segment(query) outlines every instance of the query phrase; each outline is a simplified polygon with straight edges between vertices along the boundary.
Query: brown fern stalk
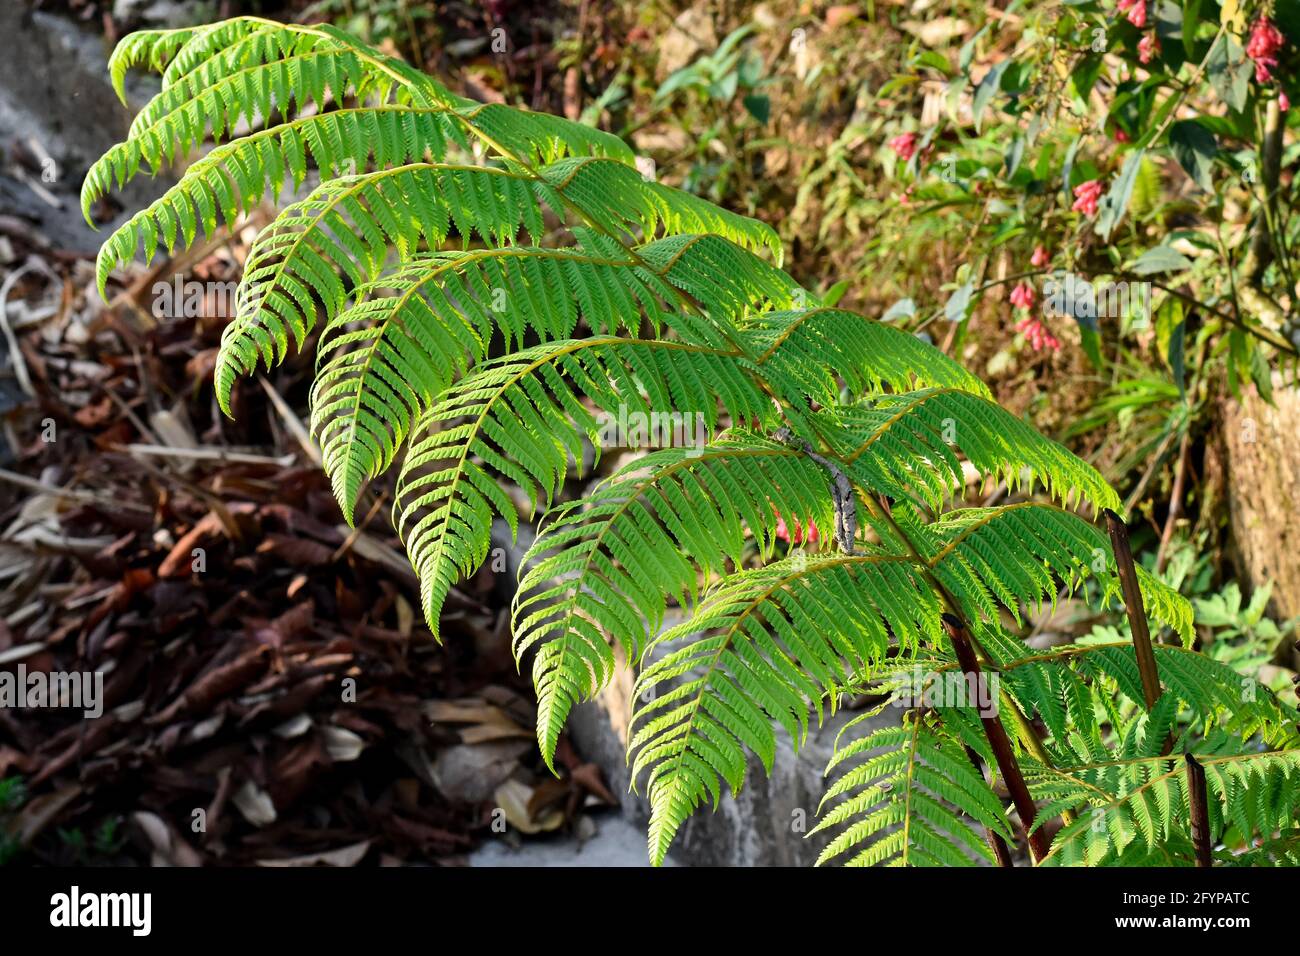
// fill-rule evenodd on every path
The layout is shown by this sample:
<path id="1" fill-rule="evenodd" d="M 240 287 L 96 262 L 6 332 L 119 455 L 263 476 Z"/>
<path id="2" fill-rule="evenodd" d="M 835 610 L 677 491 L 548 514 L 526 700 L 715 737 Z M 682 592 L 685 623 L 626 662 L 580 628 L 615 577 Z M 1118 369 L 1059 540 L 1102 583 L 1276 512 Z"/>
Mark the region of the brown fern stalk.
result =
<path id="1" fill-rule="evenodd" d="M 1151 710 L 1163 692 L 1151 640 L 1142 597 L 1128 535 L 1127 526 L 1116 512 L 1105 508 L 1105 515 L 1121 585 L 1126 611 L 1130 625 L 1147 711 Z"/>
<path id="2" fill-rule="evenodd" d="M 984 827 L 985 838 L 993 853 L 999 867 L 1010 867 L 1014 865 L 1010 850 L 1002 836 L 990 827 Z M 974 749 L 968 745 L 964 748 L 968 758 L 978 773 L 983 777 L 984 773 L 980 758 Z"/>
<path id="3" fill-rule="evenodd" d="M 1005 782 L 1024 829 L 1029 847 L 1035 863 L 1040 862 L 1049 852 L 1048 840 L 1042 830 L 1031 830 L 1038 810 L 1029 792 L 1005 729 L 996 715 L 980 712 L 980 719 L 1000 772 Z M 977 687 L 984 677 L 965 624 L 953 614 L 945 614 L 942 619 L 960 665 L 972 687 Z"/>
<path id="4" fill-rule="evenodd" d="M 1189 801 L 1191 838 L 1194 848 L 1197 867 L 1212 867 L 1212 849 L 1208 804 L 1208 795 L 1204 767 L 1190 754 L 1185 754 Z"/>

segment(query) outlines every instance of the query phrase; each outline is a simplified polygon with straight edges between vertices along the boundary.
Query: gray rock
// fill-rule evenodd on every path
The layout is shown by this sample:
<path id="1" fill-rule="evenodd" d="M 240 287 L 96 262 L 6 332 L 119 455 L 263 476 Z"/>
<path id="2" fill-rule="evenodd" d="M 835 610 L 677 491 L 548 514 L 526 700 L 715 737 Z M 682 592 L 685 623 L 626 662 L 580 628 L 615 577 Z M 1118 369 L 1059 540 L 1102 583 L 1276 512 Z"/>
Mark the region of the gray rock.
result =
<path id="1" fill-rule="evenodd" d="M 6 38 L 6 54 L 0 58 L 0 143 L 34 138 L 56 163 L 52 178 L 42 180 L 42 186 L 61 201 L 62 208 L 54 209 L 18 181 L 0 176 L 0 202 L 8 213 L 34 220 L 56 247 L 93 255 L 108 232 L 127 218 L 126 210 L 96 233 L 85 225 L 77 196 L 88 165 L 126 134 L 132 113 L 122 106 L 112 89 L 107 68 L 107 50 L 102 39 L 80 26 L 55 15 L 26 11 L 24 4 L 4 3 L 0 5 L 0 34 Z M 142 208 L 171 183 L 165 175 L 160 182 L 143 175 L 120 196 L 126 209 Z M 157 77 L 134 72 L 127 81 L 128 98 L 137 109 L 159 88 Z"/>
<path id="2" fill-rule="evenodd" d="M 617 815 L 606 815 L 595 820 L 595 834 L 584 840 L 568 835 L 539 839 L 527 839 L 515 846 L 504 840 L 490 840 L 470 855 L 469 864 L 476 867 L 644 867 L 649 865 L 644 832 L 639 826 Z M 679 865 L 670 859 L 663 865 L 674 866 Z"/>

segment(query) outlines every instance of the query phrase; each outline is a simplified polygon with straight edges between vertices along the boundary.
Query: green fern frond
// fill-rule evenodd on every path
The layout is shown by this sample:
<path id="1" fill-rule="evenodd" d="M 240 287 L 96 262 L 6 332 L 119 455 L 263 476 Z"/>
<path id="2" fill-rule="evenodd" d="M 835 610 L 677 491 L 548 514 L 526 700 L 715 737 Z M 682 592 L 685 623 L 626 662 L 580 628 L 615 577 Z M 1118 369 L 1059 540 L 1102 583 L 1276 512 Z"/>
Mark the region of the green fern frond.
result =
<path id="1" fill-rule="evenodd" d="M 1069 645 L 1036 655 L 1016 641 L 998 666 L 1005 685 L 1028 712 L 1040 714 L 1053 740 L 1073 748 L 1068 732 L 1092 724 L 1092 705 L 1070 682 L 1081 679 L 1107 688 L 1106 696 L 1120 695 L 1135 704 L 1145 700 L 1135 654 L 1129 641 Z M 1181 705 L 1183 718 L 1202 734 L 1217 726 L 1247 740 L 1258 735 L 1268 746 L 1283 748 L 1300 746 L 1297 710 L 1279 700 L 1268 688 L 1201 653 L 1173 645 L 1156 644 L 1154 650 L 1165 698 Z M 1093 759 L 1103 745 L 1094 738 L 1091 750 L 1063 752 L 1072 759 Z M 1081 702 L 1087 707 L 1087 713 L 1072 709 Z M 1009 645 L 998 645 L 1000 657 Z"/>
<path id="2" fill-rule="evenodd" d="M 1120 507 L 1117 494 L 1096 470 L 985 397 L 968 388 L 942 387 L 895 394 L 874 394 L 861 404 L 834 408 L 830 415 L 840 432 L 826 435 L 846 466 L 866 488 L 899 499 L 917 496 L 934 510 L 962 491 L 966 482 L 956 451 L 962 453 L 983 479 L 1002 480 L 1010 489 L 1037 484 L 1057 500 L 1067 505 L 1073 500 L 1089 502 L 1095 510 Z M 864 365 L 871 375 L 881 374 L 886 382 L 897 382 L 894 371 Z M 942 374 L 932 361 L 925 368 Z"/>
<path id="3" fill-rule="evenodd" d="M 840 404 L 840 385 L 836 378 L 842 377 L 851 394 L 877 394 L 885 384 L 900 392 L 919 387 L 952 388 L 988 397 L 987 385 L 954 361 L 915 336 L 886 324 L 841 309 L 813 307 L 794 312 L 778 312 L 757 316 L 745 329 L 746 340 L 767 374 L 794 382 L 799 394 L 807 395 L 824 405 Z"/>
<path id="4" fill-rule="evenodd" d="M 809 835 L 838 827 L 839 832 L 817 859 L 818 866 L 852 852 L 845 866 L 964 866 L 995 862 L 991 850 L 972 822 L 1008 840 L 1013 839 L 1003 806 L 979 770 L 971 762 L 960 742 L 939 730 L 933 719 L 908 713 L 901 727 L 880 729 L 837 746 L 826 772 L 849 765 L 827 790 L 819 812 L 823 815 Z M 840 736 L 871 715 L 870 711 L 846 725 Z M 839 798 L 824 814 L 822 807 Z"/>
<path id="5" fill-rule="evenodd" d="M 635 708 L 629 725 L 633 780 L 645 773 L 651 812 L 649 843 L 652 862 L 659 864 L 685 818 L 707 798 L 716 806 L 723 780 L 736 792 L 744 783 L 747 751 L 756 753 L 770 772 L 775 745 L 772 723 L 782 726 L 798 748 L 807 733 L 810 702 L 821 718 L 821 696 L 834 693 L 853 671 L 882 658 L 893 639 L 903 652 L 939 638 L 940 603 L 907 557 L 870 552 L 857 555 L 799 556 L 725 578 L 685 621 L 661 634 L 645 650 L 646 664 L 634 687 Z"/>
<path id="6" fill-rule="evenodd" d="M 769 553 L 780 517 L 809 526 L 830 527 L 833 519 L 824 473 L 811 459 L 777 443 L 746 435 L 734 439 L 723 436 L 702 449 L 668 448 L 635 461 L 582 499 L 555 508 L 526 556 L 512 616 L 517 659 L 538 646 L 532 670 L 538 695 L 538 736 L 544 757 L 550 761 L 567 715 L 577 701 L 591 698 L 612 676 L 617 662 L 608 640 L 618 641 L 628 660 L 637 661 L 648 639 L 660 629 L 671 596 L 688 606 L 697 601 L 701 574 L 723 574 L 728 566 L 741 568 L 747 543 L 756 538 L 763 553 Z"/>
<path id="7" fill-rule="evenodd" d="M 676 287 L 711 303 L 710 313 L 726 329 L 749 311 L 788 300 L 792 288 L 783 273 L 717 236 L 684 236 L 654 241 L 622 254 L 594 241 L 595 253 L 519 246 L 419 256 L 355 292 L 357 302 L 328 321 L 318 347 L 318 371 L 312 394 L 312 427 L 345 517 L 349 518 L 360 486 L 388 468 L 414 421 L 436 394 L 482 359 L 498 333 L 507 349 L 521 346 L 529 333 L 546 342 L 572 336 L 581 321 L 596 334 L 637 333 L 645 320 L 657 335 L 666 327 L 679 329 L 683 336 L 718 348 L 726 344 L 722 334 L 686 322 L 670 305 Z M 722 261 L 739 266 L 717 279 L 703 279 Z"/>
<path id="8" fill-rule="evenodd" d="M 1044 503 L 1026 502 L 994 508 L 964 509 L 947 513 L 929 526 L 914 522 L 908 526 L 913 539 L 950 593 L 958 599 L 966 616 L 996 619 L 999 605 L 1012 612 L 1018 621 L 1056 600 L 1059 580 L 1072 592 L 1090 577 L 1100 584 L 1099 605 L 1104 606 L 1121 590 L 1108 540 L 1103 531 L 1069 511 Z M 1188 602 L 1167 585 L 1139 567 L 1138 577 L 1147 612 L 1157 621 L 1175 630 L 1189 643 L 1192 635 L 1192 612 Z"/>
<path id="9" fill-rule="evenodd" d="M 611 414 L 662 415 L 667 408 L 712 432 L 718 423 L 719 405 L 734 418 L 759 421 L 772 414 L 771 404 L 754 382 L 745 375 L 734 353 L 680 342 L 593 337 L 539 345 L 481 365 L 437 399 L 417 423 L 399 477 L 394 508 L 395 523 L 419 576 L 426 619 L 436 635 L 440 608 L 448 590 L 461 574 L 468 574 L 486 559 L 491 518 L 499 514 L 515 529 L 518 511 L 493 474 L 502 475 L 521 488 L 534 507 L 542 500 L 548 507 L 572 460 L 581 462 L 583 437 L 595 442 L 602 425 L 582 398 Z"/>
<path id="10" fill-rule="evenodd" d="M 1031 786 L 1040 793 L 1050 793 L 1058 802 L 1073 801 L 1090 808 L 1057 835 L 1044 865 L 1107 865 L 1135 843 L 1152 850 L 1189 827 L 1187 776 L 1181 755 L 1134 758 L 1056 770 L 1035 770 Z M 1291 830 L 1300 812 L 1300 749 L 1270 752 L 1199 756 L 1207 781 L 1211 837 L 1216 843 L 1229 825 L 1246 839 L 1259 835 L 1270 839 L 1278 830 Z"/>

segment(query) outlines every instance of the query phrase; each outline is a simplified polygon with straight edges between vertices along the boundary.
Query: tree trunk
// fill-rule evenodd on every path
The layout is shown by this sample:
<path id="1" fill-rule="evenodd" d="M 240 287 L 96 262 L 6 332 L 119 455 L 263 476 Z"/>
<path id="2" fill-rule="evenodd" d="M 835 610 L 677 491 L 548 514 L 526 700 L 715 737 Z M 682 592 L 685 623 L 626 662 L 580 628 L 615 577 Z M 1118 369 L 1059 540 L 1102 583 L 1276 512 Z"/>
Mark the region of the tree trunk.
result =
<path id="1" fill-rule="evenodd" d="M 1243 584 L 1252 589 L 1273 582 L 1271 611 L 1284 620 L 1300 614 L 1300 398 L 1300 390 L 1281 387 L 1280 377 L 1274 374 L 1274 405 L 1266 404 L 1249 385 L 1240 400 L 1228 399 L 1222 405 L 1222 429 L 1226 495 L 1230 530 L 1229 548 Z"/>

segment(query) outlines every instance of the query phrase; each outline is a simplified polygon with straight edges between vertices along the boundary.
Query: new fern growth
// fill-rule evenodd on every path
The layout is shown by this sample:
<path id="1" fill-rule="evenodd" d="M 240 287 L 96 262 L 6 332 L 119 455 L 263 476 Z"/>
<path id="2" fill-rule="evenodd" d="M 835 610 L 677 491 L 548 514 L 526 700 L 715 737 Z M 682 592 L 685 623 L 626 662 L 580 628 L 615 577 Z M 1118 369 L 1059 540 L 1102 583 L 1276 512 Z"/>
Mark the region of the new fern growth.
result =
<path id="1" fill-rule="evenodd" d="M 315 345 L 310 427 L 347 520 L 364 485 L 396 465 L 394 521 L 420 579 L 424 616 L 435 636 L 447 592 L 485 560 L 495 517 L 517 527 L 516 489 L 546 514 L 527 559 L 513 613 L 515 655 L 533 662 L 541 752 L 549 764 L 572 706 L 597 694 L 625 659 L 640 675 L 628 755 L 651 803 L 650 856 L 658 863 L 689 813 L 744 783 L 751 754 L 770 769 L 781 730 L 797 742 L 837 698 L 915 660 L 953 666 L 940 618 L 947 611 L 972 624 L 988 665 L 1004 673 L 1001 711 L 1043 806 L 1072 815 L 1052 854 L 1070 862 L 1159 849 L 1181 827 L 1170 757 L 1150 749 L 1178 717 L 1232 739 L 1204 761 L 1224 803 L 1219 822 L 1261 834 L 1277 859 L 1295 853 L 1281 820 L 1296 801 L 1295 752 L 1264 753 L 1246 740 L 1294 743 L 1294 716 L 1262 690 L 1255 709 L 1214 691 L 1210 664 L 1188 651 L 1161 648 L 1164 661 L 1185 678 L 1155 713 L 1121 712 L 1116 691 L 1137 701 L 1132 647 L 1088 648 L 1038 661 L 1003 627 L 1053 600 L 1063 586 L 1108 604 L 1120 589 L 1105 535 L 1091 519 L 1120 500 L 1095 470 L 996 405 L 981 382 L 936 349 L 889 325 L 819 303 L 780 269 L 781 245 L 770 227 L 644 177 L 621 139 L 564 119 L 462 99 L 431 78 L 327 25 L 301 26 L 245 17 L 202 28 L 134 33 L 120 43 L 110 63 L 116 88 L 133 65 L 161 72 L 162 89 L 84 180 L 83 208 L 140 173 L 187 161 L 210 139 L 218 144 L 187 166 L 178 184 L 106 239 L 96 265 L 101 290 L 116 267 L 188 244 L 289 191 L 295 197 L 254 240 L 215 372 L 216 399 L 228 413 L 237 379 Z M 901 728 L 854 739 L 836 761 L 870 757 L 831 786 L 826 828 L 848 822 L 827 855 L 858 847 L 854 861 L 955 863 L 989 856 L 974 827 L 1012 838 L 1010 818 L 977 763 L 990 757 L 970 710 L 912 710 Z M 674 415 L 704 422 L 708 444 L 647 453 L 576 500 L 555 504 L 562 483 L 599 441 L 602 415 Z M 1157 621 L 1190 640 L 1192 615 L 1184 599 L 1143 571 L 1140 588 Z M 1040 497 L 994 508 L 959 508 L 968 471 Z M 837 531 L 814 552 L 777 555 L 776 531 L 783 519 Z M 1107 851 L 1086 825 L 1088 806 L 1115 807 Z M 1031 716 L 1049 728 L 1047 740 L 1032 739 Z M 664 631 L 672 604 L 687 616 Z"/>

